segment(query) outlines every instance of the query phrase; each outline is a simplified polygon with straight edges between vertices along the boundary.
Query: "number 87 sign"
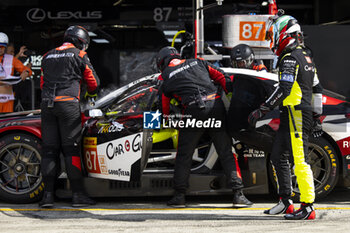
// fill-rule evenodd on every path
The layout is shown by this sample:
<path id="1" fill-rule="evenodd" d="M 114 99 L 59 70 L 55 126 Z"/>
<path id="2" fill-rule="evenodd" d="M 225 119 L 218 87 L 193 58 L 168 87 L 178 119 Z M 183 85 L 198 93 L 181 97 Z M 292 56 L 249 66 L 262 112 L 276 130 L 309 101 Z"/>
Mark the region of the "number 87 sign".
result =
<path id="1" fill-rule="evenodd" d="M 266 26 L 265 22 L 257 22 L 241 21 L 240 24 L 240 28 L 239 39 L 242 41 L 246 40 L 249 41 L 264 41 L 265 39 L 265 30 Z"/>
<path id="2" fill-rule="evenodd" d="M 242 43 L 246 44 L 252 47 L 256 47 L 270 49 L 270 41 L 266 41 L 265 38 L 267 22 L 270 16 L 271 15 L 224 15 L 223 18 L 223 47 L 230 48 Z"/>

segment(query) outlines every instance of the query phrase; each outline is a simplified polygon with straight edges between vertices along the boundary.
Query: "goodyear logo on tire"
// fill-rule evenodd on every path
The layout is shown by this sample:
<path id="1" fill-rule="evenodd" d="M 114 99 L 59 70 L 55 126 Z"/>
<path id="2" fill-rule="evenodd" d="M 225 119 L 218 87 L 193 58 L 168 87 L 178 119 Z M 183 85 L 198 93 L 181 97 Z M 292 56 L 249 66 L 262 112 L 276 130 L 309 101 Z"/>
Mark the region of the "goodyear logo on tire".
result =
<path id="1" fill-rule="evenodd" d="M 20 140 L 20 136 L 16 136 L 15 135 L 14 140 L 18 140 L 16 141 Z"/>

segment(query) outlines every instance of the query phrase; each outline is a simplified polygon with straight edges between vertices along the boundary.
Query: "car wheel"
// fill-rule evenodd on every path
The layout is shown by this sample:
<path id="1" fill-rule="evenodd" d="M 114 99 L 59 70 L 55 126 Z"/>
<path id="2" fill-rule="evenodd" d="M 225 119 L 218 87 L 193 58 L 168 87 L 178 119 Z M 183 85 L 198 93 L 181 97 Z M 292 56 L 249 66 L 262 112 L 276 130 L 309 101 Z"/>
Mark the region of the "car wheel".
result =
<path id="1" fill-rule="evenodd" d="M 310 137 L 309 147 L 308 162 L 311 166 L 314 178 L 315 192 L 316 199 L 321 199 L 327 196 L 332 190 L 336 185 L 338 180 L 340 167 L 339 160 L 337 156 L 336 152 L 331 143 L 329 143 L 326 139 L 322 137 L 318 138 Z M 292 197 L 294 201 L 299 201 L 300 197 L 300 192 L 296 181 L 296 177 L 293 171 L 294 165 L 295 164 L 291 163 L 292 178 L 292 182 L 293 190 Z M 270 162 L 268 166 L 270 179 L 273 187 L 277 191 L 276 178 L 275 173 L 274 173 Z"/>
<path id="2" fill-rule="evenodd" d="M 17 203 L 30 203 L 35 202 L 41 199 L 43 191 L 43 186 L 40 166 L 41 156 L 40 154 L 41 150 L 41 141 L 37 138 L 33 136 L 21 133 L 14 134 L 10 134 L 5 136 L 0 139 L 0 198 L 6 202 Z"/>

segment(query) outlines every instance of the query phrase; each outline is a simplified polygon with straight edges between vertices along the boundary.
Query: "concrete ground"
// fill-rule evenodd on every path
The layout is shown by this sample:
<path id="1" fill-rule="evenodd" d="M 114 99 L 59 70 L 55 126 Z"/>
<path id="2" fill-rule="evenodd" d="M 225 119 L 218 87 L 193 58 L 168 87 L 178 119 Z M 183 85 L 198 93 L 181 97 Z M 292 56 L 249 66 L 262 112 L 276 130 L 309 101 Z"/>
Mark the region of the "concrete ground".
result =
<path id="1" fill-rule="evenodd" d="M 37 208 L 37 204 L 19 205 L 0 203 L 0 232 L 57 232 L 61 233 L 90 232 L 153 232 L 196 232 L 200 233 L 209 232 L 289 232 L 297 233 L 302 232 L 349 232 L 350 226 L 350 189 L 337 189 L 327 198 L 321 202 L 315 203 L 317 219 L 312 221 L 290 221 L 284 220 L 283 216 L 268 216 L 262 213 L 264 209 L 272 207 L 275 202 L 274 198 L 265 195 L 253 196 L 248 197 L 255 203 L 251 208 L 237 209 L 230 208 L 231 197 L 227 196 L 221 197 L 191 197 L 187 198 L 188 207 L 183 209 L 168 208 L 165 203 L 169 198 L 134 198 L 98 199 L 97 205 L 81 209 L 71 208 L 68 200 L 61 200 L 55 203 L 55 208 L 50 210 L 44 210 Z"/>

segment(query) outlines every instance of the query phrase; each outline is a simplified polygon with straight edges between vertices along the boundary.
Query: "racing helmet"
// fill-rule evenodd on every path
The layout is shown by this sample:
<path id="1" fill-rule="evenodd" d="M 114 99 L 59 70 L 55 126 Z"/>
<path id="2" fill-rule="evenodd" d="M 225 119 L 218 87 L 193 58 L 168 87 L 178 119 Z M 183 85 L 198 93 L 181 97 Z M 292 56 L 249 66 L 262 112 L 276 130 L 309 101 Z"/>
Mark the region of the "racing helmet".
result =
<path id="1" fill-rule="evenodd" d="M 176 58 L 180 58 L 180 55 L 176 49 L 176 48 L 168 46 L 167 47 L 163 47 L 158 53 L 156 59 L 157 68 L 162 72 L 172 59 Z"/>
<path id="2" fill-rule="evenodd" d="M 87 30 L 84 28 L 80 26 L 71 26 L 65 31 L 63 41 L 72 43 L 77 48 L 81 50 L 87 50 L 88 47 L 90 42 L 90 38 Z"/>
<path id="3" fill-rule="evenodd" d="M 231 56 L 231 62 L 233 67 L 236 68 L 242 68 L 251 69 L 253 66 L 253 64 L 255 56 L 253 51 L 250 46 L 249 46 L 245 44 L 239 44 L 232 48 L 230 58 Z"/>
<path id="4" fill-rule="evenodd" d="M 298 46 L 299 45 L 303 45 L 303 35 L 301 29 L 301 28 L 298 22 L 294 17 L 287 15 L 283 15 L 274 20 L 272 24 L 273 28 L 273 39 L 274 45 L 272 49 L 274 53 L 278 56 L 285 50 L 291 50 Z"/>
<path id="5" fill-rule="evenodd" d="M 9 41 L 8 37 L 5 33 L 1 32 L 0 33 L 0 46 L 8 47 L 7 46 Z"/>

